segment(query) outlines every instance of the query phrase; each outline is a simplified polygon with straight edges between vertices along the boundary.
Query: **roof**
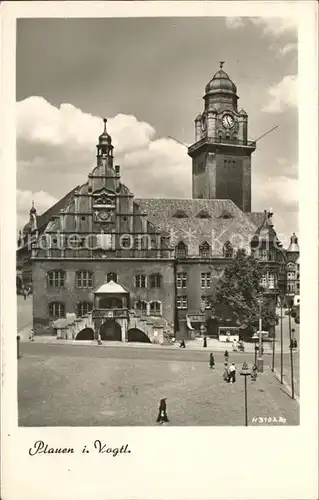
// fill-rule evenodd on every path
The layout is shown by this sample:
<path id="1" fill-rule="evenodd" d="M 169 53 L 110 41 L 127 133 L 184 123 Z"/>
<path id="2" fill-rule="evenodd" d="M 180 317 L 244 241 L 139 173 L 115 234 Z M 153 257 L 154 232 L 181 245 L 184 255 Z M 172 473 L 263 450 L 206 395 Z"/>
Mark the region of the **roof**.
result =
<path id="1" fill-rule="evenodd" d="M 122 286 L 112 280 L 103 284 L 101 287 L 97 289 L 94 293 L 102 294 L 124 294 L 128 293 Z"/>
<path id="2" fill-rule="evenodd" d="M 250 240 L 255 233 L 258 225 L 254 223 L 248 215 L 240 210 L 231 200 L 207 199 L 135 199 L 134 201 L 142 211 L 148 213 L 148 219 L 158 229 L 162 232 L 167 232 L 170 236 L 170 246 L 176 246 L 181 240 L 188 246 L 188 256 L 199 256 L 199 245 L 205 241 L 211 245 L 213 256 L 223 256 L 223 245 L 229 240 L 234 247 L 250 248 Z M 206 213 L 208 218 L 200 217 Z M 185 217 L 180 217 L 181 213 L 185 213 Z"/>
<path id="3" fill-rule="evenodd" d="M 37 216 L 37 227 L 39 231 L 40 232 L 45 229 L 48 223 L 52 217 L 59 214 L 60 210 L 64 209 L 66 207 L 73 196 L 75 192 L 79 187 L 80 186 L 77 186 L 68 193 L 55 204 L 42 214 Z"/>
<path id="4" fill-rule="evenodd" d="M 251 213 L 246 213 L 246 216 L 258 227 L 263 223 L 264 217 L 264 212 L 249 212 Z"/>

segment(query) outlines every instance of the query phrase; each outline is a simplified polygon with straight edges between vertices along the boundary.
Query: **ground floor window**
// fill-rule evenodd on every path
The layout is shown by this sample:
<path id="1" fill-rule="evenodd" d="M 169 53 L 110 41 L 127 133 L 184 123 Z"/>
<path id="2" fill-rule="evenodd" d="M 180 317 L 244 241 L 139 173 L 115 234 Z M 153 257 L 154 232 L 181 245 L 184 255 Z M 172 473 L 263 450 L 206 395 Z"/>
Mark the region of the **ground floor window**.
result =
<path id="1" fill-rule="evenodd" d="M 162 306 L 160 301 L 153 301 L 155 302 L 150 302 L 150 314 L 158 316 L 162 314 Z"/>
<path id="2" fill-rule="evenodd" d="M 65 316 L 65 304 L 60 302 L 53 302 L 49 304 L 49 313 L 50 319 L 55 320 L 55 319 L 64 318 Z"/>
<path id="3" fill-rule="evenodd" d="M 77 309 L 76 311 L 77 317 L 82 317 L 86 315 L 92 311 L 93 305 L 91 302 L 81 302 L 77 304 Z"/>

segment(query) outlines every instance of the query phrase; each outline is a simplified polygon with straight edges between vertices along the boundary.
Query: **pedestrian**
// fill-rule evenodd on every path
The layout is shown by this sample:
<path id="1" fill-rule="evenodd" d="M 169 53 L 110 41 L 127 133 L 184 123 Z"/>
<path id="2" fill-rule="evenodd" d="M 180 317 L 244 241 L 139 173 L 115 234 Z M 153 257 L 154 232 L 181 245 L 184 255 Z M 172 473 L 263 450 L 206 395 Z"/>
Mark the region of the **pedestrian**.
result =
<path id="1" fill-rule="evenodd" d="M 183 338 L 180 343 L 180 348 L 186 348 L 185 341 Z"/>
<path id="2" fill-rule="evenodd" d="M 29 339 L 30 341 L 34 341 L 34 331 L 32 328 L 29 336 Z"/>
<path id="3" fill-rule="evenodd" d="M 24 288 L 23 290 L 24 300 L 26 300 L 28 292 L 27 289 Z"/>
<path id="4" fill-rule="evenodd" d="M 215 365 L 215 363 L 214 354 L 212 353 L 210 353 L 209 363 L 210 369 L 213 369 Z"/>
<path id="5" fill-rule="evenodd" d="M 226 349 L 224 354 L 225 360 L 225 362 L 228 363 L 229 355 L 228 351 Z"/>
<path id="6" fill-rule="evenodd" d="M 207 348 L 207 337 L 205 336 L 203 340 L 203 347 L 206 348 Z"/>
<path id="7" fill-rule="evenodd" d="M 224 365 L 223 380 L 227 382 L 228 384 L 229 380 L 229 377 L 230 373 L 229 375 L 228 363 L 225 362 Z"/>
<path id="8" fill-rule="evenodd" d="M 257 367 L 255 363 L 252 368 L 251 379 L 252 381 L 256 381 L 257 379 Z"/>
<path id="9" fill-rule="evenodd" d="M 162 424 L 165 422 L 169 422 L 168 416 L 167 415 L 167 411 L 166 398 L 164 398 L 160 400 L 158 416 L 156 422 Z"/>
<path id="10" fill-rule="evenodd" d="M 235 383 L 236 381 L 236 367 L 234 363 L 233 362 L 229 368 L 229 375 L 230 383 Z"/>

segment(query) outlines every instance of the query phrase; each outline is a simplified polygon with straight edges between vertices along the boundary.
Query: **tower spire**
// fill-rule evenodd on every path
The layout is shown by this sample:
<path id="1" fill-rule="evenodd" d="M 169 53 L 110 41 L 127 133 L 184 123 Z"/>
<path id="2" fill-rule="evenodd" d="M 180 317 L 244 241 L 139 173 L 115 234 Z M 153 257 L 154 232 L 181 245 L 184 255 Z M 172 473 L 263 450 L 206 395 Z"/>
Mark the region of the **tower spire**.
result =
<path id="1" fill-rule="evenodd" d="M 224 64 L 225 64 L 225 61 L 219 61 L 220 65 L 220 69 L 222 69 Z"/>

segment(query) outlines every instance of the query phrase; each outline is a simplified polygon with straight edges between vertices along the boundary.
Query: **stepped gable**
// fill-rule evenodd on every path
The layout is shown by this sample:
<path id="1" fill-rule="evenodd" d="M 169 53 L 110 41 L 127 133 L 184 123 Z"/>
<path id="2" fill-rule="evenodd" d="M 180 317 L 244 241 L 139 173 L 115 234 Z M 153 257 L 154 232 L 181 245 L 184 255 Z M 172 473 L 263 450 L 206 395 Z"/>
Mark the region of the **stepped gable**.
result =
<path id="1" fill-rule="evenodd" d="M 244 248 L 248 251 L 250 247 L 250 241 L 256 230 L 256 226 L 249 217 L 238 208 L 231 200 L 209 199 L 135 199 L 135 203 L 144 211 L 148 213 L 148 220 L 152 222 L 161 232 L 167 232 L 170 236 L 170 245 L 175 246 L 182 240 L 188 246 L 188 256 L 198 256 L 199 246 L 203 241 L 208 241 L 212 248 L 212 256 L 223 256 L 223 246 L 226 241 L 231 241 L 234 247 L 239 247 Z M 179 218 L 174 215 L 183 211 L 188 217 Z M 207 213 L 209 217 L 205 219 L 197 216 L 201 213 Z M 230 217 L 226 218 L 222 217 L 226 212 Z"/>

